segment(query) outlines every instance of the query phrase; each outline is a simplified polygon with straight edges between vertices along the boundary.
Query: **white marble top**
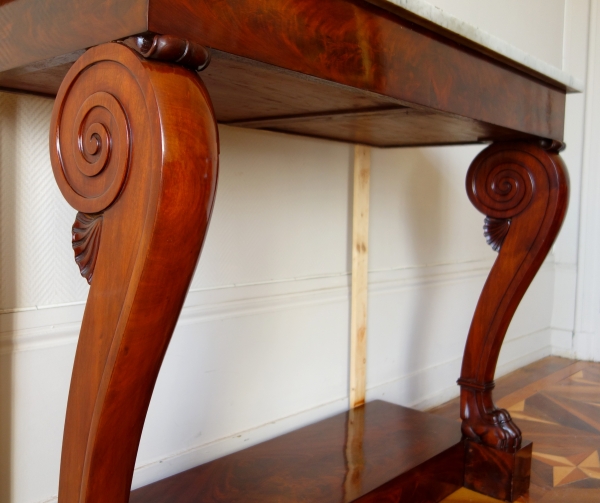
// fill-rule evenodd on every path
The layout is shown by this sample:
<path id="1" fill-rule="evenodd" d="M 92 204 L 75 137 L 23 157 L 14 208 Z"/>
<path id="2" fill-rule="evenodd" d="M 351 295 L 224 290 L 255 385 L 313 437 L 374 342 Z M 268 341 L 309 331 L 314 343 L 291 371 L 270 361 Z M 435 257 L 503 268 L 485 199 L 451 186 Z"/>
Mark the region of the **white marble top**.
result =
<path id="1" fill-rule="evenodd" d="M 400 7 L 415 16 L 437 25 L 497 54 L 565 86 L 569 92 L 582 92 L 584 88 L 584 83 L 567 73 L 519 49 L 491 34 L 457 18 L 430 4 L 423 0 L 366 0 L 383 8 L 388 8 L 393 11 L 393 7 Z"/>

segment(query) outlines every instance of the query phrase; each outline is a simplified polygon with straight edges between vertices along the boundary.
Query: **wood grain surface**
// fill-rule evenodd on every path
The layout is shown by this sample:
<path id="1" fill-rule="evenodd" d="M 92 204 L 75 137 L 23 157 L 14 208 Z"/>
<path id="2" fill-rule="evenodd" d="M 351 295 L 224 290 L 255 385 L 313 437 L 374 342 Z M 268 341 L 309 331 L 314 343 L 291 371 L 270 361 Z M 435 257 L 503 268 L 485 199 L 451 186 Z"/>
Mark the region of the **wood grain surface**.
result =
<path id="1" fill-rule="evenodd" d="M 247 503 L 370 502 L 395 501 L 403 494 L 403 501 L 438 502 L 462 485 L 464 452 L 458 424 L 454 421 L 379 401 L 375 401 L 269 441 L 136 490 L 131 493 L 130 503 L 191 503 L 226 502 Z"/>
<path id="2" fill-rule="evenodd" d="M 366 395 L 367 344 L 368 266 L 370 191 L 371 155 L 371 148 L 361 145 L 355 145 L 354 154 L 353 205 L 352 248 L 352 276 L 351 299 L 350 342 L 350 386 L 349 393 L 350 407 L 355 407 L 365 403 Z"/>
<path id="3" fill-rule="evenodd" d="M 433 110 L 462 116 L 546 138 L 563 140 L 565 91 L 532 78 L 446 38 L 366 2 L 357 0 L 220 0 L 162 0 L 149 3 L 149 30 L 161 33 L 172 33 L 221 51 L 396 99 Z"/>
<path id="4" fill-rule="evenodd" d="M 393 13 L 364 0 L 198 0 L 135 0 L 102 2 L 62 0 L 16 0 L 0 6 L 0 24 L 8 34 L 0 46 L 0 89 L 20 90 L 52 96 L 80 51 L 96 44 L 150 30 L 165 36 L 173 36 L 205 46 L 217 60 L 207 72 L 206 83 L 214 102 L 219 122 L 246 122 L 245 126 L 379 146 L 404 146 L 467 143 L 535 137 L 563 140 L 565 90 L 457 42 L 445 32 L 414 24 L 398 10 Z M 412 114 L 389 114 L 391 108 L 412 108 Z M 277 124 L 264 124 L 266 118 L 277 119 Z"/>
<path id="5" fill-rule="evenodd" d="M 85 266 L 81 269 L 91 283 L 76 354 L 69 396 L 62 452 L 59 495 L 59 503 L 127 503 L 137 449 L 154 384 L 196 266 L 212 210 L 217 177 L 218 141 L 216 125 L 206 90 L 195 73 L 177 66 L 145 61 L 124 45 L 111 43 L 88 50 L 71 69 L 61 87 L 53 110 L 50 138 L 51 159 L 55 177 L 65 199 L 80 212 L 74 235 L 80 254 L 96 254 L 85 265 L 94 264 L 93 276 Z M 93 221 L 96 228 L 94 236 L 85 242 L 84 235 Z"/>
<path id="6" fill-rule="evenodd" d="M 505 410 L 496 408 L 492 398 L 493 381 L 499 353 L 510 322 L 522 298 L 550 249 L 562 225 L 568 202 L 568 181 L 566 169 L 556 149 L 557 145 L 538 145 L 531 143 L 499 143 L 491 146 L 478 155 L 469 168 L 466 184 L 470 200 L 478 210 L 506 228 L 505 236 L 497 242 L 500 252 L 486 282 L 478 302 L 467 339 L 460 378 L 462 431 L 467 438 L 504 451 L 513 452 L 520 447 L 522 437 L 519 429 Z"/>
<path id="7" fill-rule="evenodd" d="M 465 469 L 464 486 L 479 493 L 505 501 L 513 502 L 528 492 L 530 484 L 531 473 L 532 451 L 533 446 L 531 441 L 524 441 L 516 451 L 508 452 L 490 447 L 470 440 L 465 440 Z"/>
<path id="8" fill-rule="evenodd" d="M 52 58 L 58 57 L 96 45 L 145 31 L 147 27 L 147 16 L 148 0 L 14 0 L 0 3 L 0 26 L 2 30 L 2 41 L 0 45 L 0 72 Z"/>
<path id="9" fill-rule="evenodd" d="M 211 64 L 201 74 L 210 95 L 218 122 L 230 125 L 383 147 L 453 144 L 467 144 L 500 140 L 532 140 L 534 136 L 469 118 L 437 112 L 388 97 L 342 85 L 227 54 L 211 49 Z M 50 96 L 55 95 L 68 69 L 81 53 L 75 53 L 36 64 L 0 73 L 0 88 L 8 89 L 17 88 L 28 92 Z"/>

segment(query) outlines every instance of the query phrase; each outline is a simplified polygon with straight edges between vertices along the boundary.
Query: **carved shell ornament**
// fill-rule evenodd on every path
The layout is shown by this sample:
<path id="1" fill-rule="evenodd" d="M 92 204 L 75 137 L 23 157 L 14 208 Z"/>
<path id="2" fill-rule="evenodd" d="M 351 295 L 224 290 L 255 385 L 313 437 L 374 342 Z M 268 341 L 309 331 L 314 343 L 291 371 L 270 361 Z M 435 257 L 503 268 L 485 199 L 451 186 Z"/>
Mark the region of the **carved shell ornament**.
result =
<path id="1" fill-rule="evenodd" d="M 505 239 L 509 232 L 512 218 L 521 213 L 530 204 L 535 188 L 535 184 L 531 174 L 527 168 L 525 162 L 521 162 L 517 154 L 500 151 L 492 155 L 478 156 L 471 166 L 467 175 L 467 192 L 472 203 L 478 210 L 486 215 L 484 226 L 484 235 L 488 244 L 496 251 L 500 250 Z"/>
<path id="2" fill-rule="evenodd" d="M 487 243 L 491 246 L 494 251 L 500 251 L 502 245 L 509 231 L 511 220 L 509 219 L 499 219 L 490 217 L 486 217 L 484 221 L 484 234 Z"/>
<path id="3" fill-rule="evenodd" d="M 91 284 L 99 249 L 102 228 L 103 216 L 102 214 L 91 215 L 78 212 L 75 222 L 72 228 L 72 244 L 75 255 L 75 260 L 80 270 L 81 275 Z"/>
<path id="4" fill-rule="evenodd" d="M 70 117 L 74 117 L 73 121 L 62 121 L 57 126 L 57 148 L 61 165 L 61 171 L 68 184 L 68 193 L 64 196 L 73 206 L 83 211 L 78 213 L 73 228 L 73 247 L 75 254 L 75 260 L 83 277 L 91 284 L 99 247 L 102 224 L 102 212 L 117 198 L 125 182 L 129 165 L 130 133 L 128 120 L 121 104 L 115 96 L 107 92 L 100 91 L 94 93 L 83 102 L 76 112 L 67 109 L 70 104 L 68 99 L 64 106 Z"/>
<path id="5" fill-rule="evenodd" d="M 134 78 L 129 70 L 118 62 L 103 61 L 94 65 L 86 66 L 78 62 L 69 71 L 58 94 L 51 121 L 51 157 L 54 174 L 62 194 L 70 205 L 79 211 L 73 227 L 73 243 L 75 258 L 82 275 L 91 283 L 100 240 L 102 224 L 102 212 L 115 202 L 123 190 L 129 173 L 131 150 L 131 123 L 123 103 L 133 98 L 122 95 L 122 81 Z M 114 82 L 102 78 L 105 72 L 103 65 L 110 65 L 116 77 Z"/>

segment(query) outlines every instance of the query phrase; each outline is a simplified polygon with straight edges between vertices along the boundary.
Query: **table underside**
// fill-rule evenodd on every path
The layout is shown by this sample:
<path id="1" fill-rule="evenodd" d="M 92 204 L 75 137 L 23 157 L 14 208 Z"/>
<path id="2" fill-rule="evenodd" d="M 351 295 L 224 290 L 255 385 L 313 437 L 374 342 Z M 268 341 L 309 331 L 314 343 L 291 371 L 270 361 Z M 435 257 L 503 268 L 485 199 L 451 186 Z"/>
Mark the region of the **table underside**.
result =
<path id="1" fill-rule="evenodd" d="M 241 127 L 274 131 L 382 147 L 480 143 L 502 140 L 534 140 L 533 135 L 453 114 L 446 114 L 371 92 L 332 82 L 235 56 L 216 50 L 211 50 L 211 64 L 200 74 L 210 93 L 218 123 Z M 62 63 L 64 59 L 76 59 L 80 52 L 45 63 L 51 65 L 34 72 L 27 68 L 0 73 L 0 88 L 10 90 L 18 87 L 21 91 L 50 96 L 55 95 L 72 62 Z"/>
<path id="2" fill-rule="evenodd" d="M 62 0 L 60 10 L 53 0 L 15 0 L 0 6 L 0 21 L 6 33 L 0 58 L 0 89 L 55 96 L 66 72 L 87 47 L 147 31 L 180 37 L 210 49 L 213 62 L 200 74 L 209 91 L 218 123 L 384 147 L 457 144 L 542 138 L 562 141 L 565 89 L 547 79 L 473 47 L 437 27 L 418 26 L 410 17 L 400 17 L 363 0 L 330 0 L 325 4 L 316 0 L 224 0 L 217 2 L 206 0 L 124 0 L 120 3 Z"/>

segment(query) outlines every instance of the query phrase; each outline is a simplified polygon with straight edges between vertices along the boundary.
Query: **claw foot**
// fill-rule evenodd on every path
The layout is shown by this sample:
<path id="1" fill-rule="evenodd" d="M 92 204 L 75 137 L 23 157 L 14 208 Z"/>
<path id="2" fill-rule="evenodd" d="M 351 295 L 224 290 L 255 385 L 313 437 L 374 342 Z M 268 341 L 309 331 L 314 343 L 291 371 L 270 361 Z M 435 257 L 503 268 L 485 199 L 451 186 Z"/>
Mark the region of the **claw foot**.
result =
<path id="1" fill-rule="evenodd" d="M 515 452 L 520 448 L 522 439 L 521 431 L 514 423 L 509 413 L 503 409 L 497 409 L 493 403 L 491 392 L 493 388 L 493 384 L 476 389 L 463 384 L 461 389 L 462 415 L 462 424 L 461 428 L 463 435 L 473 441 L 507 452 Z"/>

